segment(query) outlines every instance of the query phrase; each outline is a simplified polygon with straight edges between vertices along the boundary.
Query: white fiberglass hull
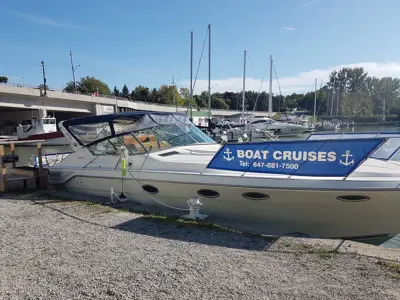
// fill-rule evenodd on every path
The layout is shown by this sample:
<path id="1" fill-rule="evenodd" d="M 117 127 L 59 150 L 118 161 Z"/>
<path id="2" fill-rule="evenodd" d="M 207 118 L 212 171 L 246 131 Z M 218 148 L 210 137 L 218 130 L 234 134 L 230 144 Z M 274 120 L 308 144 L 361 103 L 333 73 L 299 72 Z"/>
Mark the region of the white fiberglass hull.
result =
<path id="1" fill-rule="evenodd" d="M 200 197 L 202 204 L 202 212 L 236 222 L 243 228 L 269 234 L 290 234 L 294 232 L 323 237 L 354 237 L 389 234 L 400 232 L 400 222 L 397 215 L 400 210 L 399 191 L 394 189 L 383 189 L 367 190 L 368 183 L 354 183 L 354 189 L 349 188 L 349 184 L 345 189 L 335 188 L 316 189 L 325 184 L 306 180 L 308 184 L 315 188 L 288 188 L 277 184 L 273 187 L 251 187 L 251 178 L 225 178 L 221 176 L 180 174 L 172 174 L 161 172 L 155 173 L 142 171 L 132 173 L 137 180 L 133 180 L 129 172 L 124 182 L 124 193 L 130 199 L 144 204 L 159 205 L 152 197 L 167 205 L 182 208 L 187 208 L 186 200 L 197 195 L 199 190 L 208 189 L 218 192 L 219 196 L 215 198 Z M 110 195 L 111 186 L 118 195 L 121 191 L 121 176 L 119 171 L 100 172 L 92 170 L 57 170 L 65 174 L 71 174 L 63 186 L 71 191 L 106 197 Z M 260 200 L 253 200 L 245 199 L 242 195 L 248 192 L 255 192 L 267 195 L 268 199 Z M 363 196 L 369 197 L 368 201 L 340 201 L 337 197 L 350 195 Z M 145 184 L 156 188 L 158 192 L 149 196 L 142 188 Z M 51 173 L 57 173 L 56 167 Z M 242 186 L 237 185 L 239 179 Z M 328 183 L 333 186 L 336 184 Z"/>

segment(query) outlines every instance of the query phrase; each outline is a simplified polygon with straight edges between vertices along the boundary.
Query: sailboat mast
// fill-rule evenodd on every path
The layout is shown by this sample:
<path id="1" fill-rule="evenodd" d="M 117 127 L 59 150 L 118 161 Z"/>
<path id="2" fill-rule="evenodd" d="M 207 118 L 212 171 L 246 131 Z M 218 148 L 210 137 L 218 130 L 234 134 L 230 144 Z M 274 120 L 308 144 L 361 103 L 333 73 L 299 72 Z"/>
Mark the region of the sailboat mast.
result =
<path id="1" fill-rule="evenodd" d="M 209 54 L 208 66 L 208 116 L 209 122 L 211 119 L 211 24 L 209 24 L 208 27 L 208 35 L 209 39 L 208 43 L 209 45 L 208 50 Z"/>
<path id="2" fill-rule="evenodd" d="M 336 78 L 334 78 L 332 92 L 332 97 L 331 101 L 330 114 L 331 118 L 333 115 L 333 110 L 334 100 L 335 92 L 336 82 Z"/>
<path id="3" fill-rule="evenodd" d="M 244 119 L 245 101 L 245 85 L 246 67 L 246 58 L 247 50 L 244 50 L 244 61 L 243 78 L 243 82 L 242 99 L 242 121 L 244 124 Z"/>
<path id="4" fill-rule="evenodd" d="M 315 89 L 314 102 L 314 106 L 313 119 L 314 125 L 316 122 L 316 111 L 317 95 L 317 78 L 315 78 Z"/>
<path id="5" fill-rule="evenodd" d="M 268 114 L 270 118 L 272 115 L 272 70 L 273 64 L 272 55 L 270 55 L 270 75 L 269 92 L 268 110 Z"/>
<path id="6" fill-rule="evenodd" d="M 189 118 L 192 123 L 193 119 L 192 109 L 193 91 L 193 53 L 193 31 L 190 31 L 191 39 L 191 48 L 190 67 L 190 97 L 189 102 L 190 118 Z"/>

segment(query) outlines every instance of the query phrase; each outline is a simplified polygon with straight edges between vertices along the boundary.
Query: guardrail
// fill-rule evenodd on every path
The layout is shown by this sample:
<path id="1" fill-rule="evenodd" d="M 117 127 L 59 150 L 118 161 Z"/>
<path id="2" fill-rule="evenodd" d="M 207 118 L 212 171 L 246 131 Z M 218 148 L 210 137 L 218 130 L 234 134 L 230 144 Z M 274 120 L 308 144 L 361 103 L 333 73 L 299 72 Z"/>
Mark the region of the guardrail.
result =
<path id="1" fill-rule="evenodd" d="M 171 108 L 177 108 L 183 110 L 189 109 L 185 106 L 175 105 L 152 102 L 134 101 L 123 97 L 111 95 L 106 95 L 102 94 L 94 95 L 89 93 L 85 93 L 75 92 L 77 93 L 65 92 L 64 90 L 60 89 L 48 88 L 47 91 L 54 92 L 58 92 L 64 94 L 85 96 L 93 98 L 94 97 L 104 98 L 116 101 L 123 101 L 135 103 L 141 105 L 145 105 L 149 106 L 154 105 L 166 107 Z M 9 83 L 5 84 L 0 84 L 0 85 L 14 87 L 24 88 L 31 89 L 39 90 L 41 89 L 37 86 L 28 85 L 24 84 L 25 85 L 14 83 Z M 241 111 L 236 110 L 222 109 L 211 109 L 214 111 L 229 112 L 238 113 Z"/>

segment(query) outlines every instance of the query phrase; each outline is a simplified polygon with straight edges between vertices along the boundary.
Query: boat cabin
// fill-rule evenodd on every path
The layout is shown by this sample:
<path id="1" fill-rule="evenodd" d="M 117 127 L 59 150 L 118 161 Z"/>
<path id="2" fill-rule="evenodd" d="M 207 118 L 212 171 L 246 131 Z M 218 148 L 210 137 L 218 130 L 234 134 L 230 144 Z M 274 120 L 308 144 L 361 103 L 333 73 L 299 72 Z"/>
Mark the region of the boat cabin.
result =
<path id="1" fill-rule="evenodd" d="M 33 118 L 27 125 L 23 125 L 19 124 L 16 129 L 17 129 L 17 136 L 19 139 L 26 138 L 30 136 L 39 134 L 55 132 L 57 131 L 56 118 L 49 116 L 48 117 L 40 118 Z"/>

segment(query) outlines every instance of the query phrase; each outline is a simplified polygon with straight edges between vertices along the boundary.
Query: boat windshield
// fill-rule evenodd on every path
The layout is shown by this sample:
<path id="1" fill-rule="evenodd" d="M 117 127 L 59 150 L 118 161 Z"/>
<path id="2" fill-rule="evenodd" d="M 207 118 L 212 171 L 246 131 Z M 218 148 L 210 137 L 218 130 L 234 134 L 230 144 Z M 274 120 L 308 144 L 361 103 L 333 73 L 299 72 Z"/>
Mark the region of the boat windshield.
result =
<path id="1" fill-rule="evenodd" d="M 306 140 L 324 140 L 335 139 L 363 139 L 379 137 L 386 138 L 386 141 L 377 148 L 369 157 L 377 159 L 384 160 L 400 161 L 400 133 L 396 132 L 386 132 L 377 133 L 364 132 L 360 133 L 323 133 L 311 134 Z"/>
<path id="2" fill-rule="evenodd" d="M 126 146 L 131 154 L 140 154 L 152 151 L 162 150 L 171 147 L 202 143 L 216 143 L 210 137 L 199 129 L 184 116 L 171 114 L 161 115 L 144 114 L 138 118 L 117 118 L 107 122 L 73 125 L 68 126 L 68 131 L 71 132 L 80 143 L 85 146 L 95 155 L 114 155 L 120 152 L 121 147 Z"/>

